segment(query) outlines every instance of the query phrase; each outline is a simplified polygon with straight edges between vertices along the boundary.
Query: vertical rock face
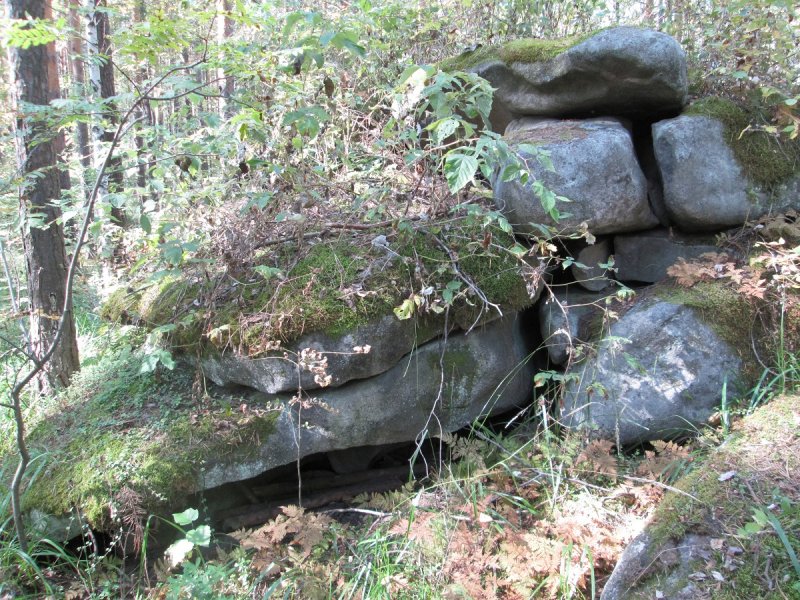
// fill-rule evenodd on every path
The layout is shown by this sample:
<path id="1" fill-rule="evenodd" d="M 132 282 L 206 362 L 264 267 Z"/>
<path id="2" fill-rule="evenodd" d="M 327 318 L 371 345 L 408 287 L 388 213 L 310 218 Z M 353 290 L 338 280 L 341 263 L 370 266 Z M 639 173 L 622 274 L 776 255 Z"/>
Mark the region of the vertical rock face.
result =
<path id="1" fill-rule="evenodd" d="M 603 301 L 609 294 L 580 291 L 573 286 L 566 290 L 557 292 L 540 302 L 538 309 L 540 332 L 551 362 L 556 365 L 565 365 L 579 344 L 590 341 L 593 323 L 602 320 L 602 313 L 605 307 Z"/>
<path id="2" fill-rule="evenodd" d="M 600 265 L 607 264 L 613 253 L 611 238 L 597 239 L 594 244 L 588 245 L 573 252 L 575 263 L 569 268 L 577 284 L 589 291 L 598 292 L 607 288 L 613 284 L 612 273 Z"/>
<path id="3" fill-rule="evenodd" d="M 598 437 L 617 440 L 624 445 L 671 437 L 692 432 L 706 421 L 719 406 L 723 387 L 726 381 L 732 390 L 741 374 L 742 362 L 734 348 L 724 341 L 687 306 L 651 298 L 640 302 L 611 327 L 609 335 L 601 341 L 596 357 L 587 360 L 577 372 L 577 380 L 567 385 L 562 418 L 564 425 L 575 428 L 584 428 Z"/>
<path id="4" fill-rule="evenodd" d="M 687 100 L 687 70 L 685 53 L 674 39 L 664 33 L 631 27 L 617 27 L 602 31 L 572 45 L 550 46 L 539 40 L 517 40 L 501 47 L 484 49 L 454 59 L 486 79 L 496 88 L 495 99 L 499 114 L 561 117 L 568 116 L 615 115 L 639 118 L 655 114 L 665 116 L 678 113 Z M 496 131 L 504 131 L 503 122 L 494 123 Z M 562 52 L 551 55 L 562 48 Z"/>
<path id="5" fill-rule="evenodd" d="M 653 143 L 663 185 L 665 207 L 670 221 L 684 231 L 709 231 L 741 224 L 749 217 L 756 216 L 757 205 L 747 192 L 752 190 L 723 135 L 723 125 L 715 119 L 699 116 L 682 116 L 677 118 L 659 122 L 653 125 Z"/>
<path id="6" fill-rule="evenodd" d="M 523 150 L 518 153 L 531 172 L 531 182 L 524 186 L 519 180 L 505 182 L 499 174 L 493 182 L 495 201 L 520 233 L 537 231 L 530 223 L 542 223 L 553 226 L 556 230 L 576 231 L 584 222 L 593 234 L 641 230 L 656 226 L 658 221 L 650 209 L 647 200 L 647 183 L 637 161 L 630 134 L 620 121 L 615 119 L 599 119 L 587 121 L 561 121 L 551 120 L 529 123 L 514 130 L 508 140 L 513 144 L 531 144 L 549 153 L 553 168 L 552 172 L 545 168 L 536 157 Z M 546 212 L 533 186 L 535 180 L 557 195 L 567 198 L 570 202 L 558 202 L 555 207 L 563 214 L 557 223 Z"/>

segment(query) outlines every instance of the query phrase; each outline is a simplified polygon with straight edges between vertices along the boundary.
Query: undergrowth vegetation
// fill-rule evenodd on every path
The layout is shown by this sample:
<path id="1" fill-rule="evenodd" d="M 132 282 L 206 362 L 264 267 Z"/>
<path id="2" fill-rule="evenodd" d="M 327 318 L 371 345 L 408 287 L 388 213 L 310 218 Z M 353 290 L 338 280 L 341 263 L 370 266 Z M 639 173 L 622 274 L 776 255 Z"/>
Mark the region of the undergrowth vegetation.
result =
<path id="1" fill-rule="evenodd" d="M 152 18 L 129 19 L 129 6 L 110 6 L 115 68 L 126 76 L 115 99 L 91 102 L 79 90 L 53 102 L 48 118 L 55 132 L 76 127 L 115 103 L 122 107 L 165 72 L 146 114 L 131 124 L 119 150 L 119 171 L 144 174 L 99 203 L 74 303 L 83 368 L 66 391 L 46 397 L 25 396 L 23 415 L 33 460 L 25 478 L 23 505 L 28 511 L 31 546 L 23 551 L 8 512 L 18 424 L 0 415 L 0 598 L 96 598 L 596 598 L 626 545 L 654 514 L 665 537 L 705 526 L 718 498 L 729 500 L 732 517 L 716 535 L 726 537 L 705 578 L 719 582 L 717 598 L 756 597 L 766 588 L 792 597 L 800 580 L 800 493 L 772 454 L 796 455 L 800 374 L 800 226 L 794 213 L 752 224 L 720 241 L 738 251 L 677 264 L 670 270 L 677 292 L 699 299 L 711 313 L 723 305 L 736 328 L 719 318 L 718 332 L 755 353 L 754 386 L 745 397 L 723 397 L 716 420 L 693 440 L 659 440 L 635 449 L 570 435 L 553 419 L 566 375 L 540 371 L 533 404 L 504 424 L 476 422 L 467 431 L 437 437 L 438 457 L 397 491 L 359 496 L 345 506 L 314 511 L 289 504 L 262 526 L 214 532 L 202 506 L 170 506 L 169 498 L 196 493 L 209 456 L 221 460 L 254 452 L 275 427 L 277 406 L 207 387 L 201 371 L 175 369 L 179 361 L 234 348 L 248 357 L 283 356 L 289 343 L 311 331 L 339 334 L 384 315 L 466 330 L 490 316 L 526 307 L 574 262 L 552 241 L 558 231 L 544 227 L 523 241 L 492 206 L 486 179 L 528 179 L 528 169 L 504 139 L 487 127 L 493 90 L 475 75 L 439 67 L 466 68 L 476 59 L 545 60 L 610 23 L 651 23 L 679 38 L 703 76 L 695 79 L 693 94 L 720 93 L 728 99 L 698 101 L 693 110 L 723 117 L 728 138 L 757 181 L 775 185 L 797 170 L 797 10 L 779 2 L 659 3 L 655 14 L 632 2 L 357 2 L 349 3 L 233 3 L 220 12 L 194 1 L 149 7 Z M 20 175 L 2 153 L 0 167 L 4 317 L 0 327 L 0 392 L 6 397 L 24 366 L 26 292 L 16 190 Z M 69 164 L 76 185 L 58 200 L 69 243 L 74 245 L 87 171 L 76 152 Z M 752 460 L 735 491 L 719 485 L 726 460 L 712 450 L 724 440 Z M 777 396 L 783 399 L 768 449 L 745 439 L 753 412 L 760 436 L 771 421 L 761 408 Z M 39 29 L 9 28 L 3 43 L 29 32 L 67 38 L 78 34 L 63 18 Z M 537 188 L 543 208 L 555 218 L 566 205 L 547 189 Z M 604 305 L 597 329 L 607 330 L 619 305 Z M 224 16 L 238 35 L 212 39 Z M 548 155 L 534 147 L 520 148 L 547 167 Z M 8 142 L 10 115 L 2 113 L 0 139 Z M 741 339 L 741 324 L 754 314 L 751 338 Z M 730 102 L 753 104 L 754 94 L 762 108 L 742 112 Z M 222 94 L 226 78 L 237 84 Z"/>

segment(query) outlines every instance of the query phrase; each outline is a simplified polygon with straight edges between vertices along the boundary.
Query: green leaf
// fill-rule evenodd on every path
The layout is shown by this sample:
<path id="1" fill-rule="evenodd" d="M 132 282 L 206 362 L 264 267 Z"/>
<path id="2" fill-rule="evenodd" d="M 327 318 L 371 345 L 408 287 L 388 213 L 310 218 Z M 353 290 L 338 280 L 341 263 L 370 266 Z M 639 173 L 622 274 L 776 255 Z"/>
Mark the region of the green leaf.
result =
<path id="1" fill-rule="evenodd" d="M 420 85 L 424 82 L 426 78 L 430 76 L 430 71 L 423 67 L 412 65 L 404 70 L 400 77 L 396 89 L 401 90 L 408 85 L 415 86 Z"/>
<path id="2" fill-rule="evenodd" d="M 168 242 L 163 246 L 162 250 L 165 261 L 173 265 L 177 265 L 181 263 L 183 255 L 183 249 L 181 245 L 174 242 Z"/>
<path id="3" fill-rule="evenodd" d="M 198 546 L 206 547 L 209 545 L 211 538 L 211 528 L 207 525 L 202 525 L 191 530 L 186 533 L 186 540 Z"/>
<path id="4" fill-rule="evenodd" d="M 324 57 L 321 52 L 308 50 L 305 54 L 309 57 L 315 62 L 318 68 L 321 68 L 324 64 Z"/>
<path id="5" fill-rule="evenodd" d="M 285 40 L 290 35 L 297 23 L 301 21 L 306 15 L 306 13 L 302 11 L 298 11 L 289 14 L 286 18 L 286 22 L 283 29 L 283 36 Z"/>
<path id="6" fill-rule="evenodd" d="M 452 193 L 456 193 L 466 186 L 473 179 L 478 168 L 478 160 L 473 156 L 456 152 L 450 152 L 445 156 L 444 169 L 445 175 L 449 188 Z"/>
<path id="7" fill-rule="evenodd" d="M 192 508 L 188 508 L 180 513 L 174 513 L 172 516 L 175 523 L 180 526 L 185 526 L 189 525 L 198 519 L 199 513 L 197 509 Z"/>
<path id="8" fill-rule="evenodd" d="M 152 230 L 152 226 L 151 222 L 149 218 L 145 213 L 140 216 L 140 225 L 142 229 L 146 234 L 150 234 Z"/>
<path id="9" fill-rule="evenodd" d="M 308 106 L 296 111 L 293 111 L 285 115 L 283 122 L 284 126 L 289 126 L 294 125 L 300 134 L 313 138 L 319 133 L 322 123 L 328 121 L 330 118 L 329 114 L 320 106 Z"/>
<path id="10" fill-rule="evenodd" d="M 402 320 L 406 320 L 410 318 L 413 314 L 415 309 L 416 304 L 413 299 L 405 299 L 399 307 L 395 307 L 393 310 L 398 319 Z"/>
<path id="11" fill-rule="evenodd" d="M 444 140 L 454 134 L 459 126 L 459 121 L 454 118 L 446 118 L 435 121 L 426 127 L 426 129 L 432 131 L 436 145 L 440 145 Z"/>
<path id="12" fill-rule="evenodd" d="M 366 52 L 365 48 L 357 43 L 357 39 L 355 35 L 342 32 L 338 32 L 330 41 L 331 45 L 340 49 L 344 49 L 361 58 L 365 56 Z"/>
<path id="13" fill-rule="evenodd" d="M 144 356 L 139 372 L 141 374 L 154 372 L 156 370 L 158 363 L 158 357 L 154 354 L 149 354 Z"/>
<path id="14" fill-rule="evenodd" d="M 521 172 L 520 166 L 517 164 L 511 164 L 506 166 L 501 173 L 501 177 L 500 178 L 502 182 L 509 182 L 518 178 Z"/>

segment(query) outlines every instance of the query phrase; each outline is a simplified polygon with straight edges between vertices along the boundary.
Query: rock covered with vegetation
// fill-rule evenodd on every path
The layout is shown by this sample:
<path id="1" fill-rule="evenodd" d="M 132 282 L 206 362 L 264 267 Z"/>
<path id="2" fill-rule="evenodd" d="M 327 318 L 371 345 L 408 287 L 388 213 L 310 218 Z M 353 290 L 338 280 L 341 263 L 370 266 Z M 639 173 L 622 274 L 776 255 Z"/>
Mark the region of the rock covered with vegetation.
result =
<path id="1" fill-rule="evenodd" d="M 501 133 L 513 118 L 527 115 L 557 117 L 614 115 L 635 117 L 678 113 L 685 103 L 687 94 L 687 72 L 685 52 L 673 38 L 660 32 L 632 27 L 614 27 L 591 34 L 553 41 L 537 40 L 516 40 L 503 45 L 480 47 L 444 62 L 443 69 L 468 69 L 489 81 L 496 88 L 493 126 Z"/>
<path id="2" fill-rule="evenodd" d="M 771 581 L 770 597 L 796 597 L 800 590 L 800 567 L 795 552 L 799 542 L 800 506 L 796 481 L 800 476 L 800 398 L 795 395 L 784 395 L 750 415 L 737 424 L 729 441 L 712 452 L 690 475 L 681 478 L 669 492 L 642 533 L 626 549 L 601 595 L 601 600 L 643 599 L 657 597 L 689 599 L 709 597 L 751 598 L 763 596 L 763 577 Z"/>
<path id="3" fill-rule="evenodd" d="M 18 0 L 3 34 L 14 105 L 0 121 L 20 143 L 16 168 L 0 153 L 0 189 L 20 192 L 0 195 L 3 318 L 0 322 L 0 507 L 13 506 L 13 521 L 0 514 L 0 597 L 213 597 L 348 597 L 595 598 L 621 551 L 669 486 L 679 489 L 606 587 L 607 597 L 794 596 L 797 499 L 793 461 L 770 462 L 764 451 L 793 457 L 794 412 L 776 402 L 781 438 L 746 444 L 697 470 L 712 475 L 674 485 L 706 446 L 726 438 L 732 418 L 798 382 L 798 214 L 791 210 L 797 197 L 797 7 L 765 0 L 718 2 L 516 2 L 198 3 L 64 7 L 53 21 L 40 1 Z M 660 151 L 663 130 L 695 121 L 709 125 L 675 146 L 679 161 Z M 178 538 L 161 561 L 156 544 L 172 511 Z M 686 112 L 686 63 L 676 38 L 692 57 L 691 97 L 726 96 L 696 101 Z M 212 528 L 241 548 L 197 551 L 213 539 Z M 37 362 L 57 326 L 64 337 L 57 353 Z M 755 469 L 724 470 L 739 455 L 753 456 Z M 54 39 L 71 40 L 56 66 Z M 748 516 L 727 529 L 721 511 Z M 73 281 L 61 268 L 70 256 L 79 267 Z M 611 27 L 627 19 L 659 28 Z M 504 185 L 524 208 L 511 211 Z M 106 299 L 103 324 L 95 318 L 100 298 Z M 27 368 L 45 370 L 26 385 Z M 613 132 L 595 133 L 598 116 Z"/>
<path id="4" fill-rule="evenodd" d="M 669 222 L 686 231 L 712 231 L 741 224 L 748 219 L 757 219 L 770 212 L 775 213 L 798 207 L 800 184 L 800 144 L 796 141 L 783 142 L 750 125 L 750 119 L 743 109 L 724 99 L 709 98 L 690 106 L 687 114 L 653 124 L 653 144 L 664 192 L 663 199 Z"/>

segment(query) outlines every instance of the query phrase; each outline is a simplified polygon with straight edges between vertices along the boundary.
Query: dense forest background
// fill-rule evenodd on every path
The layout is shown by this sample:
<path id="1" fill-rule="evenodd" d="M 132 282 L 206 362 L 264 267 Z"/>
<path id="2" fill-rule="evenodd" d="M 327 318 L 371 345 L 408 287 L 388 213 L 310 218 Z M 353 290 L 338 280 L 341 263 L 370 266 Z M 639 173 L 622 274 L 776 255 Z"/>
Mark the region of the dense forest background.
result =
<path id="1" fill-rule="evenodd" d="M 575 36 L 613 25 L 644 26 L 674 35 L 689 55 L 691 96 L 723 95 L 745 106 L 759 106 L 749 127 L 769 136 L 796 139 L 800 131 L 800 6 L 790 0 L 519 1 L 445 0 L 438 2 L 252 2 L 247 0 L 87 2 L 6 0 L 0 33 L 3 46 L 0 127 L 0 254 L 2 258 L 0 346 L 2 428 L 24 432 L 25 413 L 38 394 L 57 394 L 83 366 L 97 362 L 110 343 L 98 307 L 114 290 L 165 278 L 181 269 L 202 275 L 221 270 L 244 277 L 261 256 L 288 241 L 300 244 L 313 233 L 387 226 L 413 229 L 414 220 L 446 217 L 456 205 L 488 195 L 482 181 L 504 154 L 501 140 L 473 123 L 489 113 L 490 89 L 474 76 L 438 71 L 440 61 L 475 49 L 523 37 L 547 40 Z M 172 354 L 155 343 L 146 345 L 145 372 L 174 365 Z M 5 505 L 19 507 L 23 475 L 0 471 L 10 492 Z M 179 323 L 150 332 L 148 338 L 172 335 Z M 266 279 L 279 276 L 279 270 L 262 265 L 255 271 Z M 14 519 L 22 553 L 28 550 L 20 519 Z M 0 529 L 0 545 L 11 539 L 11 525 Z M 22 474 L 29 462 L 20 436 Z M 188 313 L 185 320 L 202 320 L 202 314 Z"/>

